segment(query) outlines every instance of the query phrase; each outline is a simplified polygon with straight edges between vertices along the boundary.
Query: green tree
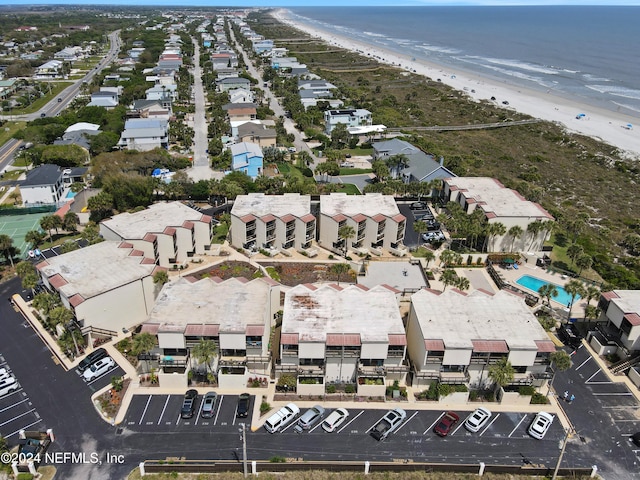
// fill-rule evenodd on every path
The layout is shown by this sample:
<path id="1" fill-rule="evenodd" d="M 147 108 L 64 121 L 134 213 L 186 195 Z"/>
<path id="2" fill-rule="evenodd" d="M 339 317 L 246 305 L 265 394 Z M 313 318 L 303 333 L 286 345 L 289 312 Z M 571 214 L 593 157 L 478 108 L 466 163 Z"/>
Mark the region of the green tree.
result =
<path id="1" fill-rule="evenodd" d="M 32 273 L 38 274 L 35 267 L 31 262 L 27 261 L 20 261 L 16 266 L 16 272 L 19 277 L 22 278 Z"/>
<path id="2" fill-rule="evenodd" d="M 428 267 L 431 261 L 435 260 L 436 256 L 435 257 L 435 253 L 430 250 L 428 250 L 424 253 L 423 258 L 425 259 L 426 263 L 426 267 Z"/>
<path id="3" fill-rule="evenodd" d="M 104 191 L 102 191 L 94 196 L 89 198 L 87 204 L 88 209 L 91 211 L 91 220 L 97 222 L 111 215 L 114 207 L 114 201 L 112 195 Z"/>
<path id="4" fill-rule="evenodd" d="M 547 301 L 547 304 L 550 308 L 550 302 L 551 298 L 554 298 L 558 296 L 559 292 L 556 285 L 548 283 L 543 285 L 538 289 L 538 293 Z"/>
<path id="5" fill-rule="evenodd" d="M 13 258 L 16 249 L 13 245 L 13 239 L 9 236 L 5 234 L 0 234 L 0 251 L 6 260 L 10 262 L 12 269 L 14 265 Z"/>
<path id="6" fill-rule="evenodd" d="M 162 269 L 156 272 L 153 276 L 153 280 L 154 284 L 161 286 L 167 283 L 169 280 L 168 274 L 166 270 Z"/>
<path id="7" fill-rule="evenodd" d="M 422 234 L 428 231 L 428 227 L 426 222 L 422 221 L 415 221 L 413 224 L 413 228 L 416 233 L 421 237 Z"/>
<path id="8" fill-rule="evenodd" d="M 600 289 L 593 285 L 590 285 L 586 287 L 584 299 L 585 298 L 587 302 L 587 304 L 590 304 L 591 300 L 596 299 L 598 299 L 601 293 Z"/>
<path id="9" fill-rule="evenodd" d="M 63 223 L 64 229 L 70 232 L 75 233 L 77 232 L 77 228 L 80 222 L 78 216 L 75 212 L 69 211 L 63 216 Z"/>
<path id="10" fill-rule="evenodd" d="M 59 324 L 66 326 L 73 318 L 73 314 L 70 310 L 63 306 L 57 306 L 52 309 L 49 313 L 48 317 L 50 324 L 54 327 Z"/>
<path id="11" fill-rule="evenodd" d="M 444 250 L 440 255 L 440 264 L 446 268 L 448 265 L 453 264 L 457 256 L 456 252 L 455 252 L 451 250 Z"/>
<path id="12" fill-rule="evenodd" d="M 32 248 L 37 248 L 43 241 L 45 237 L 44 233 L 38 230 L 29 230 L 25 235 L 25 241 L 30 244 Z"/>
<path id="13" fill-rule="evenodd" d="M 571 259 L 573 264 L 575 265 L 576 263 L 577 258 L 584 254 L 584 251 L 582 246 L 578 244 L 571 244 L 567 249 L 567 256 Z"/>
<path id="14" fill-rule="evenodd" d="M 34 270 L 29 272 L 22 277 L 22 287 L 25 289 L 30 289 L 32 293 L 32 296 L 35 296 L 35 288 L 38 283 L 40 279 L 39 275 L 37 273 L 34 268 Z"/>
<path id="15" fill-rule="evenodd" d="M 515 371 L 512 365 L 506 357 L 503 357 L 496 363 L 490 366 L 488 376 L 496 385 L 495 389 L 496 393 L 501 387 L 505 387 L 512 382 L 515 376 Z"/>
<path id="16" fill-rule="evenodd" d="M 409 166 L 409 159 L 406 155 L 402 154 L 397 154 L 389 157 L 384 161 L 388 167 L 391 174 L 394 179 L 397 179 L 400 175 L 401 171 Z"/>
<path id="17" fill-rule="evenodd" d="M 453 269 L 445 269 L 441 275 L 439 280 L 444 284 L 443 292 L 446 290 L 447 286 L 456 285 L 458 281 L 458 277 L 456 273 Z"/>
<path id="18" fill-rule="evenodd" d="M 376 182 L 384 182 L 389 178 L 390 172 L 388 167 L 385 162 L 381 161 L 382 160 L 377 160 L 372 163 L 372 168 L 373 172 L 376 177 Z"/>
<path id="19" fill-rule="evenodd" d="M 467 291 L 470 287 L 470 282 L 468 278 L 464 277 L 458 277 L 458 278 L 455 284 L 455 287 L 462 291 Z"/>
<path id="20" fill-rule="evenodd" d="M 570 320 L 572 308 L 575 300 L 578 296 L 583 297 L 586 295 L 586 290 L 583 283 L 580 280 L 572 279 L 564 286 L 564 290 L 571 296 L 571 300 L 568 306 L 568 314 L 567 319 Z"/>
<path id="21" fill-rule="evenodd" d="M 81 234 L 81 238 L 87 241 L 90 245 L 102 242 L 103 240 L 99 234 L 99 229 L 98 225 L 94 222 L 90 221 L 83 230 Z"/>
<path id="22" fill-rule="evenodd" d="M 485 227 L 485 251 L 494 251 L 493 241 L 497 236 L 501 236 L 505 234 L 507 230 L 506 226 L 500 222 L 493 223 L 487 223 Z"/>
<path id="23" fill-rule="evenodd" d="M 76 250 L 80 248 L 80 247 L 76 241 L 72 240 L 67 240 L 60 245 L 60 250 L 62 254 L 68 253 Z"/>
<path id="24" fill-rule="evenodd" d="M 217 348 L 215 342 L 211 340 L 202 339 L 191 349 L 191 353 L 198 362 L 205 364 L 207 372 L 211 372 L 211 362 L 215 357 L 217 352 Z"/>
<path id="25" fill-rule="evenodd" d="M 527 236 L 531 237 L 531 242 L 529 248 L 530 252 L 534 245 L 536 240 L 539 236 L 541 232 L 543 232 L 546 228 L 545 221 L 540 219 L 536 219 L 536 220 L 528 225 L 526 231 Z"/>
<path id="26" fill-rule="evenodd" d="M 344 225 L 338 229 L 338 239 L 341 241 L 343 250 L 343 256 L 347 257 L 348 245 L 348 240 L 355 237 L 356 233 L 354 228 L 349 225 Z"/>
<path id="27" fill-rule="evenodd" d="M 40 311 L 47 317 L 53 309 L 61 305 L 60 297 L 56 294 L 43 291 L 34 296 L 32 304 L 33 307 Z"/>
<path id="28" fill-rule="evenodd" d="M 329 272 L 337 276 L 337 282 L 339 286 L 341 278 L 341 276 L 349 272 L 351 268 L 348 263 L 333 263 L 329 268 Z"/>
<path id="29" fill-rule="evenodd" d="M 582 275 L 581 274 L 583 270 L 591 268 L 591 267 L 593 263 L 593 259 L 590 255 L 586 254 L 583 254 L 578 257 L 575 263 L 578 269 L 578 275 Z"/>
<path id="30" fill-rule="evenodd" d="M 133 337 L 131 353 L 136 356 L 143 354 L 149 354 L 151 350 L 155 347 L 156 343 L 156 338 L 150 333 L 145 332 L 136 335 Z M 148 358 L 146 361 L 147 371 L 149 370 Z"/>
<path id="31" fill-rule="evenodd" d="M 510 251 L 513 252 L 515 244 L 515 241 L 522 236 L 524 232 L 522 228 L 523 227 L 517 226 L 519 225 L 515 225 L 508 229 L 507 235 L 511 238 L 511 247 Z"/>

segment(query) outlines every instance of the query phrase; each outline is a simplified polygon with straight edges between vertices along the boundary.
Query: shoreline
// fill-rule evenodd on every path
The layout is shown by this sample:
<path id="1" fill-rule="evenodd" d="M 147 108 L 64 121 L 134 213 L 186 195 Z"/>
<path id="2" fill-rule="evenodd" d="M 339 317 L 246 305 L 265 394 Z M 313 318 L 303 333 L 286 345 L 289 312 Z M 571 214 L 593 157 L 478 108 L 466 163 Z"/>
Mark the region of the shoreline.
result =
<path id="1" fill-rule="evenodd" d="M 628 124 L 633 125 L 636 118 L 573 101 L 556 95 L 550 89 L 546 94 L 535 90 L 506 83 L 501 83 L 497 79 L 466 71 L 458 70 L 420 59 L 413 59 L 409 56 L 351 39 L 290 18 L 290 11 L 286 9 L 278 9 L 270 13 L 276 20 L 293 28 L 304 32 L 329 44 L 373 58 L 378 62 L 394 66 L 445 84 L 467 95 L 470 100 L 491 102 L 504 109 L 514 111 L 547 121 L 561 124 L 567 131 L 597 139 L 619 149 L 626 158 L 640 160 L 640 134 L 637 130 L 624 128 Z M 575 117 L 582 112 L 586 115 L 579 119 Z M 503 100 L 509 105 L 502 105 Z M 491 97 L 497 99 L 492 102 Z"/>

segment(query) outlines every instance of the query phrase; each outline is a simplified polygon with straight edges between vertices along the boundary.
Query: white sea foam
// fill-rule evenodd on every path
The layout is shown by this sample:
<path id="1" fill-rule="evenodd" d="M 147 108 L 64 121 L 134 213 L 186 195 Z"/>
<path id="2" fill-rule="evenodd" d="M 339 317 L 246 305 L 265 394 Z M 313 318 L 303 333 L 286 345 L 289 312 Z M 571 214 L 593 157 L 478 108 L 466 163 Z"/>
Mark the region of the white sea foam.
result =
<path id="1" fill-rule="evenodd" d="M 640 90 L 627 88 L 626 87 L 611 85 L 600 85 L 596 84 L 594 85 L 585 85 L 589 89 L 594 90 L 600 93 L 612 95 L 636 100 L 640 100 Z"/>
<path id="2" fill-rule="evenodd" d="M 480 66 L 507 76 L 524 80 L 538 84 L 547 88 L 551 88 L 555 86 L 553 82 L 549 82 L 542 78 L 537 76 L 529 75 L 525 73 L 512 70 L 505 69 L 497 66 L 491 65 L 484 65 L 480 64 Z"/>
<path id="3" fill-rule="evenodd" d="M 588 81 L 601 82 L 609 82 L 612 80 L 611 79 L 599 77 L 591 74 L 585 73 L 582 75 L 584 79 Z"/>
<path id="4" fill-rule="evenodd" d="M 375 33 L 376 32 L 363 31 L 362 33 L 367 36 L 377 37 L 381 37 L 386 38 L 387 36 L 383 34 Z"/>
<path id="5" fill-rule="evenodd" d="M 450 48 L 434 46 L 435 45 L 424 44 L 420 44 L 415 47 L 430 52 L 432 52 L 449 54 L 453 55 L 461 53 L 460 50 Z"/>
<path id="6" fill-rule="evenodd" d="M 483 59 L 488 62 L 492 64 L 515 68 L 522 70 L 539 73 L 551 75 L 557 75 L 559 70 L 539 65 L 534 65 L 529 63 L 513 60 L 494 58 L 484 57 Z"/>

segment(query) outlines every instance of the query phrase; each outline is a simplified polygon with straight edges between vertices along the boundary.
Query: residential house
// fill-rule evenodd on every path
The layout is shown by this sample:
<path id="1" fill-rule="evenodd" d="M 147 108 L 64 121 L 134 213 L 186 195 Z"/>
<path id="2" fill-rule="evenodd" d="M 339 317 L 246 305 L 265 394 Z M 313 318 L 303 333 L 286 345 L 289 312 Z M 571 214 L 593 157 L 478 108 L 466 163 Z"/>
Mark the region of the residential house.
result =
<path id="1" fill-rule="evenodd" d="M 263 170 L 263 158 L 264 156 L 261 148 L 258 144 L 249 142 L 242 142 L 230 146 L 232 157 L 232 171 L 241 171 L 245 173 L 253 179 L 262 174 Z"/>
<path id="2" fill-rule="evenodd" d="M 195 255 L 205 255 L 210 248 L 212 236 L 211 229 L 211 217 L 203 214 L 179 202 L 151 204 L 147 209 L 132 213 L 124 212 L 100 223 L 100 235 L 107 240 L 125 241 L 144 253 L 145 258 L 153 259 L 155 263 L 163 267 L 176 269 L 183 267 L 188 260 Z"/>
<path id="3" fill-rule="evenodd" d="M 217 80 L 221 80 L 225 78 L 238 78 L 239 74 L 239 71 L 235 68 L 220 68 L 215 70 Z"/>
<path id="4" fill-rule="evenodd" d="M 167 120 L 169 120 L 171 113 L 171 109 L 163 107 L 158 100 L 150 100 L 143 99 L 139 100 L 135 100 L 127 112 L 127 118 L 157 118 Z"/>
<path id="5" fill-rule="evenodd" d="M 183 62 L 182 59 L 182 55 L 173 53 L 161 54 L 157 63 L 158 67 L 163 68 L 167 68 L 177 70 L 181 67 Z"/>
<path id="6" fill-rule="evenodd" d="M 168 128 L 167 121 L 157 118 L 132 118 L 125 121 L 125 128 L 122 134 L 118 145 L 129 150 L 148 151 L 157 148 L 168 148 Z"/>
<path id="7" fill-rule="evenodd" d="M 156 293 L 153 276 L 157 268 L 153 260 L 145 257 L 142 252 L 125 242 L 114 242 L 106 241 L 57 256 L 51 257 L 38 264 L 37 269 L 44 285 L 47 289 L 59 293 L 63 306 L 71 310 L 85 334 L 93 328 L 109 332 L 116 336 L 123 329 L 129 329 L 143 322 L 149 314 L 153 306 Z"/>
<path id="8" fill-rule="evenodd" d="M 68 127 L 65 131 L 61 138 L 54 141 L 54 144 L 59 145 L 65 145 L 74 144 L 79 146 L 88 151 L 90 150 L 90 137 L 97 135 L 102 132 L 99 131 L 100 125 L 83 122 L 78 122 Z"/>
<path id="9" fill-rule="evenodd" d="M 374 151 L 373 160 L 385 160 L 392 156 L 403 155 L 407 158 L 407 166 L 399 169 L 391 168 L 391 173 L 393 177 L 402 179 L 404 183 L 421 182 L 429 182 L 433 180 L 455 177 L 457 176 L 445 167 L 443 156 L 438 163 L 434 156 L 426 153 L 406 141 L 395 138 L 390 140 L 372 143 Z"/>
<path id="10" fill-rule="evenodd" d="M 305 110 L 312 106 L 318 106 L 318 102 L 325 102 L 333 109 L 343 107 L 343 101 L 339 99 L 332 98 L 333 94 L 331 91 L 327 92 L 312 90 L 299 90 L 299 94 L 302 105 L 305 107 Z"/>
<path id="11" fill-rule="evenodd" d="M 477 207 L 482 210 L 489 224 L 494 223 L 500 223 L 504 225 L 507 231 L 504 235 L 494 235 L 488 243 L 488 251 L 540 251 L 544 243 L 549 237 L 551 229 L 551 223 L 547 224 L 545 228 L 538 230 L 530 226 L 536 222 L 551 222 L 555 219 L 540 205 L 527 200 L 516 191 L 505 187 L 497 179 L 486 177 L 458 177 L 443 180 L 442 201 L 445 203 L 450 201 L 460 204 L 466 213 L 471 214 Z M 514 237 L 508 233 L 512 227 L 519 227 L 522 231 L 521 235 Z"/>
<path id="12" fill-rule="evenodd" d="M 549 376 L 547 370 L 550 364 L 550 355 L 557 349 L 523 298 L 504 289 L 493 294 L 479 289 L 467 294 L 453 288 L 442 292 L 424 289 L 412 295 L 407 328 L 408 352 L 413 368 L 412 375 L 414 387 L 426 387 L 434 381 L 446 384 L 464 384 L 478 389 L 489 388 L 493 383 L 489 376 L 490 367 L 503 359 L 508 360 L 514 369 L 515 375 L 511 385 L 528 385 L 541 386 Z"/>
<path id="13" fill-rule="evenodd" d="M 371 289 L 358 285 L 341 286 L 334 284 L 317 285 L 301 284 L 289 289 L 285 294 L 276 376 L 290 374 L 297 377 L 297 394 L 302 395 L 324 395 L 327 383 L 357 384 L 358 394 L 364 396 L 384 397 L 386 386 L 396 381 L 404 384 L 409 367 L 406 358 L 407 339 L 398 304 L 397 291 L 387 285 L 379 285 Z"/>
<path id="14" fill-rule="evenodd" d="M 176 101 L 178 96 L 177 87 L 176 83 L 169 85 L 156 85 L 150 88 L 145 91 L 146 99 L 159 102 L 163 108 L 170 109 L 172 106 L 172 102 Z"/>
<path id="15" fill-rule="evenodd" d="M 244 121 L 255 120 L 257 113 L 256 109 L 256 105 L 252 103 L 229 103 L 222 106 L 223 110 L 226 111 L 228 121 Z"/>
<path id="16" fill-rule="evenodd" d="M 311 212 L 311 203 L 310 196 L 293 193 L 289 193 L 282 195 L 266 195 L 262 193 L 252 193 L 237 196 L 231 211 L 231 245 L 235 247 L 250 250 L 262 249 L 267 250 L 286 250 L 292 248 L 302 251 L 309 249 L 316 235 L 316 218 Z"/>
<path id="17" fill-rule="evenodd" d="M 241 88 L 246 89 L 250 89 L 251 83 L 248 79 L 241 77 L 236 78 L 225 78 L 216 82 L 221 92 L 225 92 L 231 90 Z"/>
<path id="18" fill-rule="evenodd" d="M 235 54 L 226 52 L 218 52 L 211 55 L 212 66 L 213 70 L 233 68 L 237 68 L 238 64 L 237 56 Z"/>
<path id="19" fill-rule="evenodd" d="M 614 290 L 601 293 L 598 309 L 602 312 L 598 322 L 607 322 L 589 335 L 589 341 L 598 352 L 607 353 L 614 353 L 623 359 L 634 355 L 640 348 L 640 290 Z M 610 348 L 611 343 L 616 344 L 615 351 L 602 351 Z"/>
<path id="20" fill-rule="evenodd" d="M 63 171 L 59 166 L 51 164 L 43 164 L 27 172 L 25 180 L 19 186 L 22 200 L 24 206 L 36 206 L 40 204 L 58 204 L 63 198 L 64 185 L 63 180 Z"/>
<path id="21" fill-rule="evenodd" d="M 252 47 L 253 51 L 257 54 L 260 55 L 267 52 L 270 52 L 274 45 L 273 40 L 269 39 L 264 39 L 253 42 Z"/>
<path id="22" fill-rule="evenodd" d="M 84 49 L 78 45 L 73 47 L 67 47 L 59 51 L 54 54 L 54 59 L 64 61 L 73 62 L 82 58 L 84 58 L 85 54 Z"/>
<path id="23" fill-rule="evenodd" d="M 5 99 L 10 97 L 16 91 L 17 79 L 12 78 L 5 80 L 0 80 L 0 98 Z"/>
<path id="24" fill-rule="evenodd" d="M 261 123 L 245 122 L 237 127 L 238 132 L 237 137 L 239 142 L 249 142 L 258 144 L 261 148 L 270 147 L 275 147 L 277 134 L 275 128 L 270 128 Z"/>
<path id="25" fill-rule="evenodd" d="M 335 126 L 339 124 L 344 124 L 347 128 L 351 127 L 372 126 L 372 119 L 371 112 L 365 109 L 341 109 L 339 110 L 328 110 L 324 112 L 325 130 L 326 135 L 330 135 Z"/>
<path id="26" fill-rule="evenodd" d="M 359 196 L 354 196 L 343 193 L 333 193 L 320 196 L 319 239 L 320 246 L 337 253 L 342 253 L 346 250 L 353 249 L 364 254 L 371 253 L 378 255 L 382 254 L 381 247 L 394 254 L 403 255 L 407 253 L 402 243 L 405 233 L 406 219 L 400 212 L 392 195 L 383 195 L 379 193 L 369 193 Z M 340 229 L 345 226 L 351 226 L 354 231 L 354 236 L 350 238 L 340 238 Z"/>
<path id="27" fill-rule="evenodd" d="M 219 388 L 246 389 L 248 380 L 257 374 L 268 379 L 271 366 L 269 347 L 271 327 L 275 325 L 275 316 L 280 309 L 280 285 L 268 278 L 259 278 L 249 281 L 244 278 L 233 278 L 223 281 L 219 278 L 204 278 L 197 280 L 193 277 L 185 277 L 164 285 L 155 306 L 140 330 L 157 336 L 160 353 L 159 381 L 161 386 L 187 388 L 189 369 L 204 372 L 212 371 L 217 377 Z M 214 342 L 217 348 L 217 354 L 208 367 L 191 354 L 191 350 L 204 339 Z"/>
<path id="28" fill-rule="evenodd" d="M 47 62 L 36 68 L 36 71 L 34 75 L 34 79 L 55 78 L 59 78 L 62 76 L 63 62 L 59 60 L 51 60 Z"/>
<path id="29" fill-rule="evenodd" d="M 332 96 L 332 91 L 337 89 L 337 87 L 329 82 L 325 80 L 321 79 L 299 79 L 298 82 L 298 90 L 301 91 L 302 90 L 313 91 L 317 93 L 327 94 Z M 277 59 L 281 62 L 284 59 Z"/>
<path id="30" fill-rule="evenodd" d="M 236 89 L 232 89 L 227 92 L 229 96 L 230 103 L 254 103 L 254 96 L 252 91 L 242 88 L 238 88 Z"/>
<path id="31" fill-rule="evenodd" d="M 118 89 L 114 90 L 110 87 L 101 87 L 100 91 L 91 94 L 91 100 L 86 106 L 97 106 L 107 108 L 105 109 L 110 110 L 118 106 L 119 100 L 119 94 L 117 90 Z"/>

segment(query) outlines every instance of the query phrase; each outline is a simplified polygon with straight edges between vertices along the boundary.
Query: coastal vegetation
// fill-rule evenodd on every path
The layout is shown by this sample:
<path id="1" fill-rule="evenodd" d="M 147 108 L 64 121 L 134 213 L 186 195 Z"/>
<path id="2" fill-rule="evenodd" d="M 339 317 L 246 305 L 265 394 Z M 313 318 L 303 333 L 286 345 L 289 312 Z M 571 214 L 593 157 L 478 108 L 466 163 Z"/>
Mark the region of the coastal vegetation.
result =
<path id="1" fill-rule="evenodd" d="M 591 266 L 609 286 L 620 288 L 640 288 L 640 263 L 635 246 L 640 227 L 635 200 L 640 171 L 637 161 L 615 147 L 589 137 L 568 132 L 560 125 L 545 121 L 501 128 L 454 131 L 417 131 L 416 127 L 483 124 L 531 119 L 526 115 L 499 107 L 488 102 L 477 102 L 441 82 L 412 73 L 398 66 L 384 65 L 372 57 L 331 46 L 278 22 L 265 11 L 250 14 L 257 32 L 274 40 L 277 46 L 286 48 L 312 71 L 338 87 L 337 97 L 342 98 L 346 106 L 369 109 L 372 113 L 374 122 L 404 132 L 405 139 L 437 157 L 444 156 L 445 166 L 460 176 L 488 176 L 497 178 L 508 187 L 516 189 L 527 199 L 540 203 L 555 217 L 557 224 L 551 240 L 564 253 L 571 244 L 581 245 L 583 254 L 591 257 Z M 299 109 L 289 109 L 297 123 L 304 122 L 306 136 L 322 135 L 313 114 Z M 581 267 L 562 261 L 562 265 L 577 274 Z M 587 265 L 586 256 L 581 265 Z"/>

